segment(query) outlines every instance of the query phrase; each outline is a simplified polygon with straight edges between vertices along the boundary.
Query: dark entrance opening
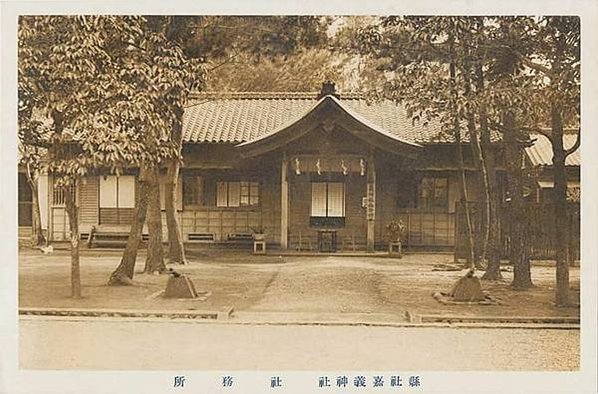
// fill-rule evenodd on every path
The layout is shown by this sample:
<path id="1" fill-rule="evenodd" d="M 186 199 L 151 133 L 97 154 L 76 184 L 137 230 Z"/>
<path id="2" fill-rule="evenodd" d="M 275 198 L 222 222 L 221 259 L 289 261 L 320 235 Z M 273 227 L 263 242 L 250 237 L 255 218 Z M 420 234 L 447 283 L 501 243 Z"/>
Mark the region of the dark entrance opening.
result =
<path id="1" fill-rule="evenodd" d="M 25 173 L 18 173 L 18 226 L 32 226 L 32 192 L 27 180 Z"/>

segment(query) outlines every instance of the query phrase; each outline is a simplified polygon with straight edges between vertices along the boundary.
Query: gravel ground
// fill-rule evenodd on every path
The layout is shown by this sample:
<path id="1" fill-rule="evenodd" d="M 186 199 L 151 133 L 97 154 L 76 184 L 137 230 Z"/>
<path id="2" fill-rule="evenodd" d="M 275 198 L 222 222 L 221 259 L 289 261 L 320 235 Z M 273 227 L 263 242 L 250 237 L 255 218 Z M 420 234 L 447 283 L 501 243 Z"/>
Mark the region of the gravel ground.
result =
<path id="1" fill-rule="evenodd" d="M 20 324 L 20 368 L 37 369 L 184 370 L 200 369 L 217 370 L 316 370 L 423 371 L 446 370 L 461 371 L 484 370 L 518 371 L 579 370 L 579 330 L 417 328 L 310 326 L 265 326 L 222 324 L 205 324 L 188 322 L 131 322 L 115 319 L 110 320 L 94 319 L 82 321 L 67 321 L 54 319 L 22 318 Z"/>

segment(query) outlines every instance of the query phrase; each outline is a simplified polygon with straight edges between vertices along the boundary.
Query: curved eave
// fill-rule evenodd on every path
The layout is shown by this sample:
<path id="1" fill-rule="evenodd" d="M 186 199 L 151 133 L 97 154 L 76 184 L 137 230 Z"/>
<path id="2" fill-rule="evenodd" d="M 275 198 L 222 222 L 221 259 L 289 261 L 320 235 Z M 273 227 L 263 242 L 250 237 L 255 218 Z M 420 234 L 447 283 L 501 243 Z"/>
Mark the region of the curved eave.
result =
<path id="1" fill-rule="evenodd" d="M 334 96 L 328 95 L 319 100 L 314 106 L 309 109 L 299 118 L 276 130 L 249 141 L 236 145 L 244 157 L 251 157 L 267 153 L 285 146 L 310 132 L 325 119 L 332 118 L 348 132 L 357 137 L 380 149 L 393 153 L 400 153 L 405 155 L 412 156 L 423 147 L 419 144 L 405 140 L 374 124 L 346 106 Z"/>

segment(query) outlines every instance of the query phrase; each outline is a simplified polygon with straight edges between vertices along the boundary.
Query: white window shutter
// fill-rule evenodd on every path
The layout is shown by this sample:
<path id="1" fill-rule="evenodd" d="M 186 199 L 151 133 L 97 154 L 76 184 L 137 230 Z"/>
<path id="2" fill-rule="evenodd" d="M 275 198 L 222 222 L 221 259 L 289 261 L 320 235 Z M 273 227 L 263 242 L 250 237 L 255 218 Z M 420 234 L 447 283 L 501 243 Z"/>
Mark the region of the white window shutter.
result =
<path id="1" fill-rule="evenodd" d="M 216 203 L 217 207 L 227 207 L 228 203 L 227 182 L 217 182 L 217 199 Z"/>
<path id="2" fill-rule="evenodd" d="M 228 185 L 228 206 L 231 207 L 239 207 L 240 205 L 240 182 L 229 182 Z"/>
<path id="3" fill-rule="evenodd" d="M 129 175 L 118 177 L 118 208 L 135 208 L 135 176 Z"/>
<path id="4" fill-rule="evenodd" d="M 117 176 L 101 176 L 100 179 L 100 198 L 99 204 L 100 208 L 117 208 Z"/>
<path id="5" fill-rule="evenodd" d="M 312 203 L 311 216 L 318 217 L 326 216 L 326 183 L 317 183 L 315 182 L 311 184 L 312 190 Z"/>
<path id="6" fill-rule="evenodd" d="M 344 207 L 345 203 L 344 198 L 344 183 L 328 183 L 328 216 L 333 217 L 344 217 Z"/>
<path id="7" fill-rule="evenodd" d="M 252 205 L 258 205 L 259 203 L 259 183 L 257 182 L 251 182 L 250 187 L 250 200 L 249 204 Z"/>

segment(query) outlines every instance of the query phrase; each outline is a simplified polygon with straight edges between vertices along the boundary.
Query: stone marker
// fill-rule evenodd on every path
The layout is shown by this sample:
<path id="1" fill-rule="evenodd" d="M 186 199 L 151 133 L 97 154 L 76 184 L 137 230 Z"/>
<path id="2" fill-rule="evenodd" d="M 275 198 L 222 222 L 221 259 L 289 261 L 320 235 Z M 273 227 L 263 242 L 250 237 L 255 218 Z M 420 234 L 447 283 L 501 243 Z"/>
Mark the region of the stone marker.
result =
<path id="1" fill-rule="evenodd" d="M 197 298 L 197 293 L 193 283 L 190 278 L 185 275 L 181 275 L 177 276 L 170 276 L 168 281 L 164 295 L 165 298 Z"/>
<path id="2" fill-rule="evenodd" d="M 479 278 L 473 276 L 473 272 L 469 270 L 468 274 L 457 281 L 451 290 L 449 294 L 453 299 L 454 301 L 473 302 L 477 302 L 482 301 L 486 298 L 482 290 L 481 285 Z"/>

